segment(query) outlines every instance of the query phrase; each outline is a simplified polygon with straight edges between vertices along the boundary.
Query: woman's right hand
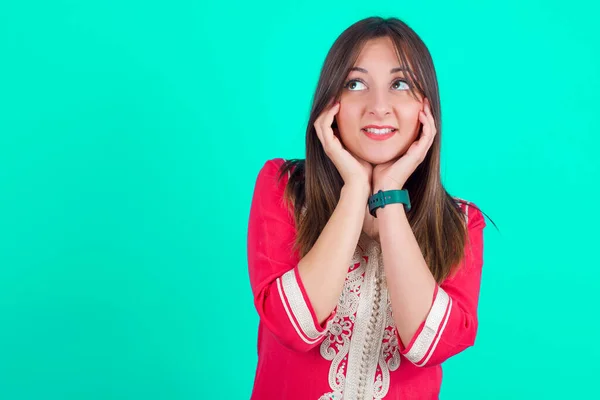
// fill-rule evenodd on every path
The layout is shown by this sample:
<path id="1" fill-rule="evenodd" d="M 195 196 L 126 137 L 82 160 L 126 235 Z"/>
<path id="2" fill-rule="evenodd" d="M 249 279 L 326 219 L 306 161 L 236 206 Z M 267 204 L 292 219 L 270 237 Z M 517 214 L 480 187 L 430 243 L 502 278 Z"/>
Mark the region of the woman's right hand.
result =
<path id="1" fill-rule="evenodd" d="M 337 102 L 328 107 L 319 115 L 314 124 L 317 134 L 326 154 L 331 160 L 340 174 L 346 186 L 352 186 L 363 187 L 368 190 L 370 195 L 371 188 L 372 168 L 370 163 L 355 156 L 346 149 L 341 142 L 340 138 L 335 135 L 332 125 L 335 116 L 338 112 L 341 104 Z"/>

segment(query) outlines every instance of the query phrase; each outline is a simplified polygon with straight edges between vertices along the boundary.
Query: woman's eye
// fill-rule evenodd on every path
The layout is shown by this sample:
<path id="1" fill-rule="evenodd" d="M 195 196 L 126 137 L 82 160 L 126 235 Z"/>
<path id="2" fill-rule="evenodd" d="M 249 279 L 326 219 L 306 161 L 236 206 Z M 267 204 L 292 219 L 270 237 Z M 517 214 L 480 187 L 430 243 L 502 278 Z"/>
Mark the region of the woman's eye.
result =
<path id="1" fill-rule="evenodd" d="M 399 83 L 403 84 L 404 86 L 403 90 L 404 89 L 405 90 L 409 89 L 409 86 L 407 82 L 403 80 L 399 80 L 401 79 L 397 80 L 396 80 L 392 86 L 395 87 L 396 84 Z"/>
<path id="2" fill-rule="evenodd" d="M 350 90 L 354 90 L 356 88 L 356 84 L 357 84 L 363 85 L 363 83 L 358 80 L 354 79 L 347 82 L 344 87 L 350 89 Z"/>
<path id="3" fill-rule="evenodd" d="M 343 86 L 351 91 L 362 90 L 356 86 L 359 85 L 364 85 L 362 82 L 356 79 L 354 79 L 349 81 Z M 407 90 L 411 87 L 409 85 L 405 80 L 399 79 L 397 79 L 392 85 L 393 89 Z"/>

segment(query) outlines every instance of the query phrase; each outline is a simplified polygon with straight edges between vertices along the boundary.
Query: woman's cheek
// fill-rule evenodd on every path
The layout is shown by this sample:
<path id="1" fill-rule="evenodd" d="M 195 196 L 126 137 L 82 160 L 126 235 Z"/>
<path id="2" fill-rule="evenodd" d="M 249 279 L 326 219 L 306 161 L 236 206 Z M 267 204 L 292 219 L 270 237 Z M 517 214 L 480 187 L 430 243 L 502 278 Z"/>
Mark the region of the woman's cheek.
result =
<path id="1" fill-rule="evenodd" d="M 421 107 L 419 103 L 414 103 L 414 102 L 410 104 L 404 104 L 399 110 L 399 112 L 403 119 L 407 120 L 408 121 L 414 121 L 418 120 L 418 116 L 421 109 Z"/>
<path id="2" fill-rule="evenodd" d="M 337 121 L 341 131 L 345 133 L 349 133 L 357 122 L 353 120 L 353 109 L 345 107 L 339 111 L 337 117 Z"/>
<path id="3" fill-rule="evenodd" d="M 420 110 L 417 106 L 403 109 L 402 114 L 402 120 L 404 121 L 407 128 L 410 127 L 410 131 L 416 132 L 420 129 L 421 123 L 419 119 L 419 114 Z"/>

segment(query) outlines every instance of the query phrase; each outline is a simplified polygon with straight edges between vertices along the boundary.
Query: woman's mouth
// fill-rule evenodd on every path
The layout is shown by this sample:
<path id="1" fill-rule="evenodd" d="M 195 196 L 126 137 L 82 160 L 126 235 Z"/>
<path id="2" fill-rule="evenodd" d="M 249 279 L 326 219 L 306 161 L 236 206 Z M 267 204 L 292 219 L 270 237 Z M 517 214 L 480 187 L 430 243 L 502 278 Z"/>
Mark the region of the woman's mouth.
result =
<path id="1" fill-rule="evenodd" d="M 360 130 L 365 134 L 365 135 L 371 139 L 375 140 L 379 140 L 379 141 L 388 139 L 394 135 L 397 131 L 397 129 L 390 128 L 382 129 L 364 128 Z"/>

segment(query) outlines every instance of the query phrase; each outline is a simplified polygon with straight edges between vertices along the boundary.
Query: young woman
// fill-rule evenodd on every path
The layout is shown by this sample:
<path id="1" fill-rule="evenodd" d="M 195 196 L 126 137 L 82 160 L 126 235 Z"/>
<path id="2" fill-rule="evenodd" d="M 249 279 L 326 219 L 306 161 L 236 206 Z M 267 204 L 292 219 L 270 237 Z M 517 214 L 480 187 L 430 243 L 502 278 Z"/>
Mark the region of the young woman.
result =
<path id="1" fill-rule="evenodd" d="M 268 160 L 258 174 L 249 220 L 248 255 L 250 280 L 260 321 L 258 335 L 258 363 L 252 399 L 438 399 L 442 376 L 441 363 L 474 343 L 477 327 L 477 308 L 483 259 L 484 216 L 474 204 L 448 194 L 440 179 L 441 110 L 435 70 L 429 51 L 416 33 L 399 19 L 371 17 L 355 23 L 340 35 L 327 55 L 317 87 L 306 135 L 306 160 L 284 160 L 279 158 Z M 380 191 L 406 191 L 410 201 L 387 204 L 370 212 L 369 198 Z"/>

